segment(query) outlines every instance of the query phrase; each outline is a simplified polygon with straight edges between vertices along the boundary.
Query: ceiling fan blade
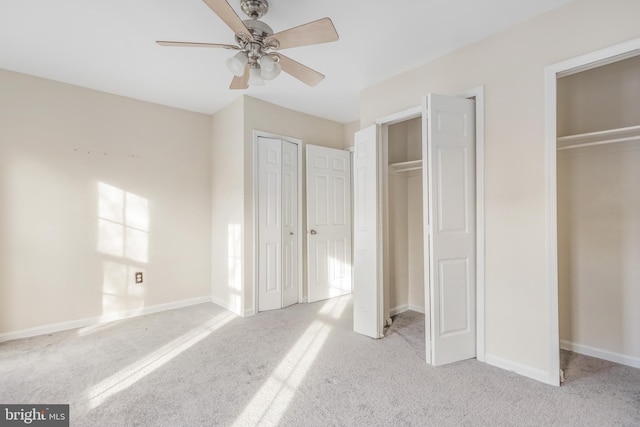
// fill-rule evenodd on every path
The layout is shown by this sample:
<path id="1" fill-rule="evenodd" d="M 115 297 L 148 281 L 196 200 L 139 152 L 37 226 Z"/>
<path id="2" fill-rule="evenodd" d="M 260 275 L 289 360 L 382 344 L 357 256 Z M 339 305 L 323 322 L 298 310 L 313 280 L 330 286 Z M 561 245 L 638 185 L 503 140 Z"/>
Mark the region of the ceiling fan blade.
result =
<path id="1" fill-rule="evenodd" d="M 280 58 L 279 63 L 284 71 L 297 79 L 310 86 L 315 86 L 326 77 L 324 75 L 279 53 L 275 54 Z"/>
<path id="2" fill-rule="evenodd" d="M 237 50 L 241 49 L 238 46 L 225 44 L 202 43 L 198 42 L 189 42 L 167 41 L 156 41 L 157 44 L 161 46 L 178 47 L 199 47 L 216 48 L 220 48 Z"/>
<path id="3" fill-rule="evenodd" d="M 278 50 L 302 46 L 337 41 L 339 37 L 335 28 L 330 18 L 325 18 L 298 26 L 272 35 L 266 40 L 276 39 L 279 43 Z"/>
<path id="4" fill-rule="evenodd" d="M 236 34 L 243 33 L 247 35 L 251 38 L 251 34 L 243 22 L 232 7 L 231 7 L 227 1 L 223 0 L 203 0 L 211 9 L 215 13 L 224 21 L 226 25 L 230 27 Z"/>
<path id="5" fill-rule="evenodd" d="M 249 77 L 250 67 L 248 64 L 245 68 L 245 71 L 242 77 L 234 76 L 234 77 L 229 87 L 229 89 L 235 90 L 238 89 L 246 89 L 249 87 L 248 83 Z"/>

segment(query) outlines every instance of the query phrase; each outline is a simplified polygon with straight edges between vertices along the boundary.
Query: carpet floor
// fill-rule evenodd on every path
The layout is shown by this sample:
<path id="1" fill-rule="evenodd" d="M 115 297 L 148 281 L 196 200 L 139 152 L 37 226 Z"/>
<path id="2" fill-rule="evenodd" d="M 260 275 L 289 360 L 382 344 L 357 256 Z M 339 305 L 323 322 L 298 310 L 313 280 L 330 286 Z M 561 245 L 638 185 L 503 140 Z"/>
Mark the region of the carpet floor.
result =
<path id="1" fill-rule="evenodd" d="M 237 317 L 210 303 L 102 325 L 14 341 L 0 344 L 0 403 L 44 404 L 69 403 L 71 426 L 242 426 L 265 425 L 305 426 L 477 426 L 640 426 L 640 370 L 568 352 L 561 354 L 567 379 L 561 388 L 552 387 L 471 359 L 434 369 L 424 363 L 424 316 L 413 311 L 399 314 L 380 341 L 352 333 L 352 304 L 349 296 L 312 304 L 303 304 L 246 318 Z"/>

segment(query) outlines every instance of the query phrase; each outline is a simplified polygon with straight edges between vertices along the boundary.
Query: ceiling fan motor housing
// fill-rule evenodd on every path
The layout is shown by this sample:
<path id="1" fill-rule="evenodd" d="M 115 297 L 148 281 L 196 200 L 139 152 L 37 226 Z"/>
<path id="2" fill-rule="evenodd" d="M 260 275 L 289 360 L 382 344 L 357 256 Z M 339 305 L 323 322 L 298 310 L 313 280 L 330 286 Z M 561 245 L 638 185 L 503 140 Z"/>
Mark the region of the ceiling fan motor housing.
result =
<path id="1" fill-rule="evenodd" d="M 256 20 L 250 19 L 252 20 L 245 20 L 243 21 L 247 28 L 250 32 L 254 40 L 262 42 L 266 37 L 273 35 L 273 31 L 271 27 L 262 21 Z"/>
<path id="2" fill-rule="evenodd" d="M 241 8 L 244 13 L 253 19 L 259 19 L 267 13 L 269 6 L 267 0 L 241 0 Z"/>

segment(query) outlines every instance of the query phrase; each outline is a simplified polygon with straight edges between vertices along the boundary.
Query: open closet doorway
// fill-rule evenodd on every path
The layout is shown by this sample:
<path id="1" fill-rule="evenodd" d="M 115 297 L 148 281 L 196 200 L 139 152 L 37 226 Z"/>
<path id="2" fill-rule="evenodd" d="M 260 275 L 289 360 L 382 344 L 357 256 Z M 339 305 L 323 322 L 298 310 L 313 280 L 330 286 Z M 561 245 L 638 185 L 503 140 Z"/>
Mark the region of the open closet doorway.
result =
<path id="1" fill-rule="evenodd" d="M 383 253 L 384 270 L 383 313 L 386 327 L 384 334 L 400 333 L 419 354 L 425 354 L 425 261 L 423 201 L 422 134 L 422 112 L 416 117 L 382 126 L 383 186 L 383 234 L 384 238 Z"/>
<path id="2" fill-rule="evenodd" d="M 391 318 L 408 310 L 425 314 L 424 248 L 422 164 L 422 115 L 383 127 L 383 153 L 386 152 L 386 181 L 383 185 L 384 190 L 384 241 L 383 256 L 385 264 L 384 316 L 387 325 L 391 325 Z"/>
<path id="3" fill-rule="evenodd" d="M 398 312 L 409 308 L 408 293 L 409 260 L 403 260 L 402 251 L 408 254 L 408 237 L 404 238 L 406 225 L 393 219 L 406 214 L 409 222 L 408 205 L 409 177 L 396 179 L 393 172 L 407 173 L 418 170 L 422 159 L 421 201 L 422 205 L 423 271 L 425 321 L 425 358 L 428 364 L 439 365 L 475 357 L 484 361 L 484 279 L 483 150 L 483 120 L 482 87 L 456 97 L 431 94 L 426 97 L 422 106 L 379 119 L 374 125 L 355 134 L 354 179 L 354 331 L 375 338 L 382 338 L 392 310 Z M 421 118 L 420 150 L 410 149 L 408 140 L 396 139 L 398 146 L 392 146 L 394 134 L 408 134 L 411 120 Z M 398 189 L 399 193 L 390 194 L 390 187 Z M 420 215 L 414 212 L 411 220 L 419 219 Z M 406 292 L 407 302 L 390 296 L 403 298 Z"/>
<path id="4" fill-rule="evenodd" d="M 640 368 L 640 313 L 637 309 L 637 302 L 640 298 L 640 232 L 640 193 L 637 188 L 640 175 L 640 39 L 637 39 L 548 67 L 546 72 L 547 94 L 547 149 L 550 258 L 549 262 L 550 322 L 550 384 L 559 385 L 562 376 L 571 379 L 589 373 L 579 365 L 588 363 L 585 355 Z"/>

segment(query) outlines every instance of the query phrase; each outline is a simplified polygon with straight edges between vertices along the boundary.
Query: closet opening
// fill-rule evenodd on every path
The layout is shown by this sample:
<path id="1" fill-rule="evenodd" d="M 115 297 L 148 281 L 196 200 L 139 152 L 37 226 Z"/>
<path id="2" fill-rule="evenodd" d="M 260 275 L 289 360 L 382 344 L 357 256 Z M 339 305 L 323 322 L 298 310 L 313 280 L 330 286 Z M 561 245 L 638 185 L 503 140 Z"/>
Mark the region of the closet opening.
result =
<path id="1" fill-rule="evenodd" d="M 558 257 L 559 311 L 561 367 L 570 379 L 574 373 L 572 364 L 586 363 L 572 353 L 594 357 L 640 368 L 640 313 L 635 302 L 640 300 L 640 247 L 640 195 L 637 184 L 640 180 L 640 55 L 559 78 L 557 96 L 557 151 Z"/>
<path id="2" fill-rule="evenodd" d="M 370 126 L 355 133 L 354 142 L 354 332 L 378 339 L 396 331 L 398 317 L 408 312 L 414 316 L 411 324 L 425 323 L 413 339 L 424 341 L 424 352 L 416 347 L 417 351 L 424 354 L 426 363 L 438 366 L 475 357 L 484 362 L 484 269 L 483 158 L 483 88 L 479 87 L 457 96 L 429 94 L 423 98 L 421 106 L 378 119 Z"/>
<path id="3" fill-rule="evenodd" d="M 383 232 L 385 244 L 383 248 L 384 270 L 384 302 L 385 336 L 395 333 L 402 334 L 410 345 L 415 346 L 418 353 L 425 354 L 425 265 L 423 216 L 422 131 L 422 115 L 384 126 L 382 131 L 384 214 Z"/>
<path id="4" fill-rule="evenodd" d="M 605 370 L 629 369 L 616 364 L 640 368 L 640 311 L 636 308 L 640 297 L 640 216 L 640 193 L 636 184 L 640 181 L 640 56 L 637 48 L 608 56 L 556 74 L 555 148 L 555 200 L 557 301 L 559 354 L 558 359 L 560 382 L 573 380 Z"/>

